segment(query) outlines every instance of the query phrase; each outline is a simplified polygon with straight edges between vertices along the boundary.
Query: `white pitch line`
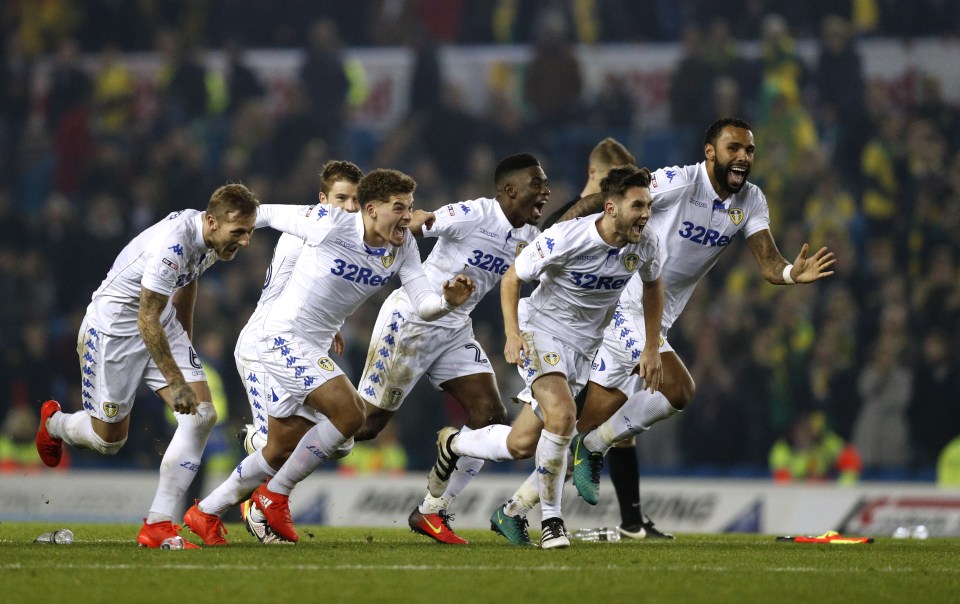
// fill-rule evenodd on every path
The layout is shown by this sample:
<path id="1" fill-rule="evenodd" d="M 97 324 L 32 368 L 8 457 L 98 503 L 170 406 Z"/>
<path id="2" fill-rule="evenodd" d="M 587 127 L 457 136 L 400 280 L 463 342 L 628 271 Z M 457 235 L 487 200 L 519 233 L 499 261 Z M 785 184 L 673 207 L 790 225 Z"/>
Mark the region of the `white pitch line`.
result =
<path id="1" fill-rule="evenodd" d="M 418 565 L 340 564 L 336 565 L 305 564 L 269 565 L 221 564 L 208 565 L 177 563 L 157 564 L 155 559 L 143 564 L 58 564 L 57 569 L 90 570 L 135 570 L 197 570 L 201 571 L 216 570 L 258 571 L 263 570 L 326 571 L 409 571 L 429 572 L 448 570 L 461 571 L 526 572 L 530 571 L 547 572 L 562 572 L 582 570 L 581 566 L 549 565 L 534 566 Z M 827 569 L 816 567 L 776 567 L 755 569 L 715 565 L 699 565 L 653 566 L 645 565 L 644 570 L 650 572 L 687 572 L 691 570 L 718 573 L 743 572 L 764 572 L 794 574 L 819 573 L 881 573 L 896 574 L 933 573 L 949 575 L 960 574 L 960 568 L 953 567 L 935 568 L 906 568 L 902 567 L 864 568 L 839 568 Z M 590 567 L 592 571 L 603 570 L 619 572 L 637 570 L 634 565 L 607 565 Z M 40 567 L 19 563 L 0 565 L 0 570 L 34 570 Z"/>

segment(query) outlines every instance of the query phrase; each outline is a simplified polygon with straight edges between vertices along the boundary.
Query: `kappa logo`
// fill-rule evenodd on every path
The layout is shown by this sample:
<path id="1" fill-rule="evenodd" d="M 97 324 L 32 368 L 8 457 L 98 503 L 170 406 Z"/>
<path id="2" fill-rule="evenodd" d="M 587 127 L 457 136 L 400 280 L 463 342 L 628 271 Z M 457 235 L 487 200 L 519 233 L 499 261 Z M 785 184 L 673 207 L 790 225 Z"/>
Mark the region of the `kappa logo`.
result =
<path id="1" fill-rule="evenodd" d="M 107 417 L 112 418 L 116 417 L 119 411 L 119 405 L 115 403 L 111 402 L 103 402 L 103 408 L 104 412 Z"/>
<path id="2" fill-rule="evenodd" d="M 744 214 L 741 208 L 733 208 L 728 211 L 728 214 L 733 223 L 738 226 L 742 222 L 744 218 Z"/>
<path id="3" fill-rule="evenodd" d="M 381 261 L 384 267 L 384 268 L 388 268 L 394 263 L 395 257 L 394 253 L 389 255 L 385 255 L 381 257 Z"/>
<path id="4" fill-rule="evenodd" d="M 318 362 L 318 366 L 322 369 L 326 371 L 334 371 L 335 366 L 331 359 L 327 357 L 322 357 Z"/>
<path id="5" fill-rule="evenodd" d="M 554 352 L 550 352 L 543 355 L 543 360 L 552 366 L 555 366 L 560 360 L 560 356 Z"/>
<path id="6" fill-rule="evenodd" d="M 626 255 L 623 259 L 623 263 L 626 269 L 632 272 L 636 268 L 639 263 L 639 255 L 631 253 Z"/>

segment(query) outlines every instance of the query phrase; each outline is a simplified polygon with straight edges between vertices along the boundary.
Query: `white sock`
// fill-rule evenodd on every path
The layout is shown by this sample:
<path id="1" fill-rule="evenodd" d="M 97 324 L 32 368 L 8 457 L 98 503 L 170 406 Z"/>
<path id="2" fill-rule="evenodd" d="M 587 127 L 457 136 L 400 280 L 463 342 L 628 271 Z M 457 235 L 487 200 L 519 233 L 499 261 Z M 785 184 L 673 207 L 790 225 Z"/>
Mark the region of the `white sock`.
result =
<path id="1" fill-rule="evenodd" d="M 288 496 L 295 486 L 334 454 L 337 449 L 346 442 L 347 438 L 329 421 L 321 421 L 307 432 L 296 447 L 290 457 L 266 486 L 271 491 Z"/>
<path id="2" fill-rule="evenodd" d="M 540 483 L 539 493 L 542 507 L 542 516 L 544 520 L 555 517 L 561 517 L 561 505 L 562 493 L 566 468 L 567 449 L 572 439 L 572 435 L 565 436 L 542 430 L 536 451 L 535 457 Z"/>
<path id="3" fill-rule="evenodd" d="M 213 404 L 209 402 L 200 402 L 196 415 L 174 413 L 178 426 L 162 458 L 158 487 L 146 522 L 151 523 L 172 519 L 173 513 L 199 469 L 203 452 L 210 433 L 216 420 L 216 414 Z"/>
<path id="4" fill-rule="evenodd" d="M 265 480 L 275 475 L 276 471 L 269 466 L 263 457 L 262 451 L 258 450 L 244 458 L 236 468 L 224 481 L 199 503 L 200 510 L 206 513 L 222 516 L 230 507 L 238 503 Z"/>
<path id="5" fill-rule="evenodd" d="M 596 429 L 588 433 L 583 440 L 584 445 L 589 451 L 606 453 L 610 447 L 648 429 L 655 424 L 677 414 L 681 411 L 673 407 L 661 392 L 652 393 L 644 390 L 630 396 L 621 408 Z"/>
<path id="6" fill-rule="evenodd" d="M 452 448 L 457 455 L 492 461 L 502 461 L 514 459 L 507 448 L 507 438 L 512 427 L 501 424 L 494 424 L 483 428 L 466 432 L 463 431 L 453 439 Z"/>
<path id="7" fill-rule="evenodd" d="M 52 437 L 62 439 L 64 443 L 77 448 L 93 449 L 96 435 L 93 428 L 91 417 L 85 412 L 67 413 L 60 412 L 53 415 L 47 423 L 47 430 Z"/>
<path id="8" fill-rule="evenodd" d="M 429 492 L 427 492 L 422 502 L 418 507 L 418 511 L 422 514 L 437 514 L 442 510 L 446 510 L 450 502 L 444 497 L 446 496 L 436 497 L 432 496 Z"/>
<path id="9" fill-rule="evenodd" d="M 473 478 L 477 476 L 484 464 L 484 460 L 471 457 L 461 457 L 458 461 L 455 469 L 451 476 L 450 480 L 442 498 L 447 501 L 447 508 L 451 504 L 456 497 L 464 490 Z"/>
<path id="10" fill-rule="evenodd" d="M 539 503 L 539 474 L 535 469 L 515 492 L 507 502 L 505 506 L 505 513 L 509 516 L 517 516 L 526 517 L 530 510 Z"/>

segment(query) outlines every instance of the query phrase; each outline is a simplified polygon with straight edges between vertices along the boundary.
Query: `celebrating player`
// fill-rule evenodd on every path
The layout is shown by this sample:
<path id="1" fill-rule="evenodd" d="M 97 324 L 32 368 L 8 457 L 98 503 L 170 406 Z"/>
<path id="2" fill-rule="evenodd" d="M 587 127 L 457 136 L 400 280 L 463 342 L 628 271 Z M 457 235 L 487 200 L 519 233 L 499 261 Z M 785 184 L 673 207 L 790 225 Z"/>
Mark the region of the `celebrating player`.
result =
<path id="1" fill-rule="evenodd" d="M 715 120 L 706 133 L 704 143 L 705 160 L 693 166 L 662 168 L 652 176 L 653 211 L 647 228 L 659 234 L 664 267 L 665 308 L 658 336 L 664 378 L 658 391 L 645 390 L 642 377 L 636 373 L 636 351 L 649 342 L 643 328 L 649 320 L 643 307 L 635 303 L 641 293 L 633 283 L 625 289 L 615 315 L 604 332 L 603 344 L 594 362 L 584 408 L 578 423 L 578 433 L 570 447 L 574 461 L 573 480 L 584 500 L 595 504 L 599 496 L 599 476 L 604 454 L 613 446 L 684 410 L 694 396 L 695 384 L 682 361 L 670 345 L 666 335 L 699 283 L 738 233 L 744 236 L 766 280 L 774 284 L 810 283 L 833 275 L 834 255 L 824 247 L 811 256 L 806 242 L 792 264 L 781 256 L 769 228 L 769 215 L 765 197 L 759 187 L 747 182 L 756 149 L 749 123 L 732 117 Z M 629 471 L 618 471 L 614 483 L 621 501 L 622 524 L 617 528 L 624 537 L 639 539 L 654 531 L 658 535 L 671 536 L 656 530 L 639 512 L 639 484 L 635 448 L 618 449 L 616 458 Z M 536 503 L 536 477 L 532 475 L 510 500 L 509 511 L 521 517 Z M 580 201 L 564 218 L 570 218 L 590 213 L 600 200 L 588 197 Z"/>
<path id="2" fill-rule="evenodd" d="M 231 261 L 239 249 L 248 245 L 257 217 L 259 203 L 253 192 L 238 183 L 222 186 L 212 193 L 206 211 L 184 210 L 172 214 L 139 234 L 123 249 L 92 298 L 79 333 L 78 345 L 82 374 L 84 412 L 64 413 L 54 400 L 43 403 L 36 443 L 39 455 L 47 466 L 58 466 L 64 443 L 114 456 L 126 442 L 137 387 L 142 380 L 173 410 L 178 425 L 161 461 L 158 488 L 137 540 L 141 547 L 159 548 L 164 539 L 177 536 L 180 527 L 171 523 L 174 509 L 196 475 L 207 440 L 217 418 L 204 369 L 191 344 L 193 311 L 198 277 L 218 260 Z"/>
<path id="3" fill-rule="evenodd" d="M 544 503 L 540 548 L 547 549 L 569 546 L 561 513 L 561 494 L 566 468 L 566 452 L 573 434 L 576 410 L 573 398 L 585 384 L 591 363 L 612 308 L 627 282 L 634 276 L 643 283 L 643 302 L 650 317 L 647 334 L 657 333 L 663 301 L 657 236 L 645 228 L 651 207 L 649 171 L 632 166 L 613 169 L 602 182 L 603 213 L 558 224 L 542 233 L 519 257 L 503 278 L 501 293 L 506 339 L 504 353 L 508 362 L 516 364 L 528 387 L 518 398 L 528 403 L 512 427 L 496 425 L 464 434 L 449 428 L 441 430 L 438 441 L 438 460 L 431 471 L 428 485 L 432 495 L 442 491 L 454 463 L 463 455 L 496 461 L 529 457 L 534 446 L 539 495 Z M 502 509 L 493 513 L 492 525 L 513 543 L 530 544 L 524 517 L 508 522 Z M 639 357 L 639 372 L 654 390 L 658 385 L 661 369 L 654 336 Z M 540 283 L 529 297 L 520 300 L 520 283 L 537 279 Z"/>
<path id="4" fill-rule="evenodd" d="M 306 432 L 290 456 L 268 483 L 262 485 L 259 473 L 253 480 L 242 473 L 251 462 L 249 457 L 237 467 L 232 498 L 221 492 L 194 505 L 186 513 L 183 521 L 209 545 L 226 544 L 219 515 L 256 487 L 247 513 L 261 515 L 267 531 L 286 541 L 297 542 L 298 536 L 290 515 L 288 497 L 294 486 L 342 448 L 364 423 L 364 402 L 342 371 L 326 352 L 343 322 L 360 304 L 397 274 L 419 316 L 427 320 L 438 319 L 464 303 L 475 289 L 472 279 L 461 274 L 442 284 L 443 296 L 433 291 L 423 271 L 416 243 L 407 233 L 416 185 L 412 178 L 396 170 L 376 169 L 362 178 L 357 189 L 361 210 L 357 215 L 324 205 L 305 207 L 294 220 L 272 220 L 270 225 L 307 240 L 286 286 L 264 315 L 256 351 L 269 381 L 261 386 L 268 393 L 274 384 L 281 386 L 293 402 L 320 412 L 319 421 Z M 270 475 L 273 469 L 259 465 L 260 470 Z M 269 217 L 271 207 L 264 207 Z"/>
<path id="5" fill-rule="evenodd" d="M 428 279 L 435 288 L 459 271 L 470 276 L 477 285 L 477 294 L 455 311 L 440 320 L 428 322 L 418 316 L 405 291 L 400 288 L 390 296 L 381 309 L 372 334 L 366 365 L 358 390 L 366 402 L 366 423 L 356 437 L 360 441 L 375 437 L 399 409 L 404 399 L 422 375 L 426 374 L 435 387 L 448 393 L 460 403 L 467 415 L 467 424 L 460 429 L 464 433 L 506 420 L 506 413 L 492 368 L 486 354 L 474 336 L 470 314 L 480 298 L 496 285 L 523 248 L 540 233 L 535 225 L 550 194 L 545 175 L 537 159 L 528 153 L 506 157 L 498 164 L 494 176 L 496 196 L 451 204 L 420 217 L 423 235 L 437 237 L 438 241 L 423 266 Z M 447 510 L 451 502 L 480 470 L 484 460 L 462 457 L 445 492 L 439 498 L 428 494 L 407 520 L 412 530 L 443 543 L 462 544 L 468 543 L 451 530 Z"/>

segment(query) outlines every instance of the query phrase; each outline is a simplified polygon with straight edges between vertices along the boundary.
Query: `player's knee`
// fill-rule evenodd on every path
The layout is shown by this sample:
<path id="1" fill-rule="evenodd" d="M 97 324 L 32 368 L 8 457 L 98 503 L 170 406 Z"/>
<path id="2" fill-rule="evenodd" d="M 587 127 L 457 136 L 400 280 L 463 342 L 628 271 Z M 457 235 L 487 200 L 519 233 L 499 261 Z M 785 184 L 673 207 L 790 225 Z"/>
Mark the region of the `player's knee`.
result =
<path id="1" fill-rule="evenodd" d="M 478 429 L 495 424 L 503 424 L 507 423 L 506 416 L 506 410 L 502 402 L 496 401 L 485 404 L 475 405 L 470 408 L 466 409 L 468 416 L 467 425 L 472 429 Z"/>
<path id="2" fill-rule="evenodd" d="M 341 408 L 335 417 L 330 417 L 331 420 L 341 433 L 348 437 L 352 437 L 363 428 L 365 420 L 365 416 L 362 405 L 346 405 Z"/>
<path id="3" fill-rule="evenodd" d="M 680 383 L 667 398 L 671 405 L 675 408 L 682 411 L 693 401 L 695 395 L 696 387 L 695 383 L 691 378 Z"/>
<path id="4" fill-rule="evenodd" d="M 663 388 L 663 395 L 667 397 L 667 401 L 677 410 L 682 411 L 693 401 L 693 395 L 697 392 L 697 387 L 692 378 L 688 378 L 680 382 L 672 384 L 667 388 Z"/>
<path id="5" fill-rule="evenodd" d="M 517 436 L 511 435 L 507 440 L 507 448 L 514 460 L 524 459 L 528 459 L 534 456 L 539 438 L 533 435 L 527 436 Z"/>
<path id="6" fill-rule="evenodd" d="M 94 434 L 91 440 L 91 448 L 101 454 L 111 456 L 116 455 L 127 441 L 127 437 L 115 442 L 108 442 L 99 437 L 98 435 Z"/>
<path id="7" fill-rule="evenodd" d="M 366 441 L 375 438 L 384 428 L 390 419 L 391 415 L 387 414 L 379 414 L 375 413 L 367 415 L 361 427 L 354 435 L 355 441 Z"/>

